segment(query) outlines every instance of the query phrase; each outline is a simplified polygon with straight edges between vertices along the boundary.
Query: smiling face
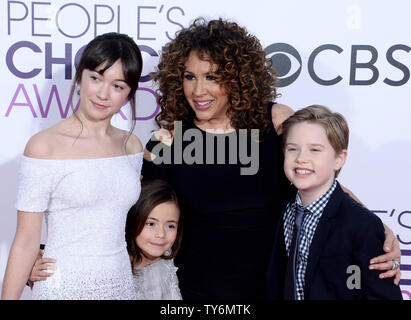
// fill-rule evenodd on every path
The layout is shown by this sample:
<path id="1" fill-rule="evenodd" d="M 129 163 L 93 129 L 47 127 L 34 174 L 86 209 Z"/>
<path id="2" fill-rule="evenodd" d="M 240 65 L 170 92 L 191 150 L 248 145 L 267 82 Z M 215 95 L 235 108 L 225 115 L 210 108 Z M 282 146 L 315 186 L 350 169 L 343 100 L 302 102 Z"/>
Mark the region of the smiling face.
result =
<path id="1" fill-rule="evenodd" d="M 148 216 L 143 229 L 135 239 L 138 247 L 142 255 L 142 260 L 141 265 L 143 266 L 161 259 L 161 257 L 166 251 L 170 249 L 176 240 L 178 224 L 180 214 L 179 209 L 174 201 L 167 201 L 158 205 L 152 210 Z"/>
<path id="2" fill-rule="evenodd" d="M 106 63 L 101 64 L 94 70 L 84 69 L 82 73 L 80 91 L 80 99 L 81 101 L 79 111 L 81 113 L 87 118 L 96 119 L 103 119 L 110 118 L 121 109 L 120 108 L 128 101 L 128 96 L 131 89 L 125 81 L 122 64 L 120 60 L 118 60 L 101 75 L 98 71 L 104 69 Z"/>
<path id="3" fill-rule="evenodd" d="M 325 130 L 321 125 L 304 121 L 300 123 L 294 124 L 289 130 L 285 143 L 284 153 L 285 157 L 284 162 L 284 170 L 287 177 L 290 181 L 298 189 L 304 205 L 311 203 L 327 191 L 331 186 L 335 177 L 335 172 L 343 166 L 345 162 L 347 153 L 344 149 L 337 155 L 327 137 Z"/>
<path id="4" fill-rule="evenodd" d="M 215 129 L 220 128 L 228 128 L 230 121 L 227 116 L 228 102 L 228 97 L 223 87 L 218 83 L 219 77 L 215 72 L 218 68 L 218 65 L 200 59 L 196 51 L 191 51 L 185 65 L 186 68 L 183 75 L 183 84 L 184 94 L 188 102 L 196 116 L 196 124 L 201 127 L 211 128 Z"/>

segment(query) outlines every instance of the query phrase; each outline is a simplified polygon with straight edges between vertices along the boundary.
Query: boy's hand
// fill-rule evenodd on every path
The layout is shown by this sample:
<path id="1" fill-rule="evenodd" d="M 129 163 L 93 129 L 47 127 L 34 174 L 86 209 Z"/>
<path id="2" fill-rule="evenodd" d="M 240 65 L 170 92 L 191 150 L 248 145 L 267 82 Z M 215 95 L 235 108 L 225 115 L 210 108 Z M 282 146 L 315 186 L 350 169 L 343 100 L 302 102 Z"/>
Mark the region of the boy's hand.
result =
<path id="1" fill-rule="evenodd" d="M 394 277 L 394 284 L 397 285 L 400 283 L 401 275 L 400 268 L 392 269 L 394 265 L 394 260 L 401 262 L 401 252 L 398 240 L 397 239 L 390 228 L 389 228 L 384 224 L 386 238 L 383 246 L 383 250 L 388 253 L 374 258 L 370 260 L 370 264 L 369 268 L 377 270 L 388 270 L 378 276 L 381 278 L 387 278 Z"/>
<path id="2" fill-rule="evenodd" d="M 53 265 L 48 265 L 57 263 L 55 259 L 47 258 L 42 259 L 43 253 L 44 255 L 44 250 L 40 250 L 34 265 L 31 271 L 29 279 L 29 283 L 33 283 L 31 282 L 46 280 L 48 276 L 49 277 L 53 275 L 53 272 L 47 272 L 47 270 L 55 270 L 58 268 L 57 267 Z"/>

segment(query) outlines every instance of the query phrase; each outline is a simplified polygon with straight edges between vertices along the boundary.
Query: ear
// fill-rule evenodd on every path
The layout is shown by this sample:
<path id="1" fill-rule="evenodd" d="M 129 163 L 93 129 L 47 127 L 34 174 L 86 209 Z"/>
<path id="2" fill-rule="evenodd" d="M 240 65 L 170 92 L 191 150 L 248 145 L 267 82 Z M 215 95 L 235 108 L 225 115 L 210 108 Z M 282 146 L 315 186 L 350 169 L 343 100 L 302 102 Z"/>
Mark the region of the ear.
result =
<path id="1" fill-rule="evenodd" d="M 81 78 L 80 81 L 74 83 L 74 89 L 73 93 L 77 93 L 75 94 L 80 95 L 81 83 Z"/>
<path id="2" fill-rule="evenodd" d="M 347 158 L 347 151 L 346 149 L 342 149 L 336 156 L 336 158 L 334 170 L 337 171 L 341 169 L 345 163 Z"/>

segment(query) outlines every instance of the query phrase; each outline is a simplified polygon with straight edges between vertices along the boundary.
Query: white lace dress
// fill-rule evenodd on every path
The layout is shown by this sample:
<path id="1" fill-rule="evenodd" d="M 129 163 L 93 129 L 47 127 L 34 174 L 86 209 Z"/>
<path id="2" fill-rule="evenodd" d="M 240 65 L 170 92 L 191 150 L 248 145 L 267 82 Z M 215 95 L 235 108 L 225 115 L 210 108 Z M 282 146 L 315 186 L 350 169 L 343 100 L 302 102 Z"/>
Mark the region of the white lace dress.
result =
<path id="1" fill-rule="evenodd" d="M 178 284 L 178 279 L 176 273 L 177 269 L 174 265 L 173 260 L 166 260 L 162 259 L 157 262 L 140 269 L 134 269 L 133 272 L 134 283 L 137 297 L 138 300 L 182 300 Z"/>
<path id="2" fill-rule="evenodd" d="M 48 160 L 22 157 L 19 175 L 19 188 L 16 206 L 17 210 L 29 212 L 44 212 L 47 229 L 47 237 L 44 258 L 55 258 L 57 268 L 53 276 L 44 281 L 35 282 L 32 292 L 34 299 L 132 299 L 136 298 L 129 258 L 126 248 L 125 235 L 125 223 L 128 210 L 137 200 L 141 191 L 140 178 L 143 153 L 133 155 L 92 159 Z"/>

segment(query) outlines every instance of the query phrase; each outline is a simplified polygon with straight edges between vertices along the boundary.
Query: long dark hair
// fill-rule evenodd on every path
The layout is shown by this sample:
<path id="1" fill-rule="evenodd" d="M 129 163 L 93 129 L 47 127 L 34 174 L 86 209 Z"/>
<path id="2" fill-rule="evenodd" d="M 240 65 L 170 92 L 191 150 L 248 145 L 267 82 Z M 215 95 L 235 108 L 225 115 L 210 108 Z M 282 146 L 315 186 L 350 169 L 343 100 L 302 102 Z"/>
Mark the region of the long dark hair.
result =
<path id="1" fill-rule="evenodd" d="M 119 59 L 121 60 L 126 83 L 131 89 L 128 98 L 131 106 L 132 122 L 131 128 L 124 142 L 124 147 L 135 127 L 136 119 L 136 107 L 135 94 L 138 88 L 138 85 L 142 70 L 143 63 L 141 53 L 137 45 L 132 38 L 125 34 L 111 32 L 99 36 L 88 43 L 83 52 L 80 60 L 77 66 L 73 83 L 70 94 L 72 98 L 77 85 L 81 83 L 82 74 L 85 69 L 94 70 L 100 65 L 106 62 L 107 63 L 103 69 L 98 71 L 101 75 L 115 63 Z"/>
<path id="2" fill-rule="evenodd" d="M 132 266 L 141 262 L 142 260 L 142 256 L 135 239 L 142 231 L 145 225 L 147 219 L 151 211 L 158 205 L 165 202 L 171 201 L 178 205 L 177 195 L 169 184 L 162 180 L 151 180 L 153 181 L 142 182 L 142 187 L 140 196 L 136 204 L 131 207 L 128 213 L 126 223 L 126 238 L 127 248 L 130 258 Z M 170 254 L 161 256 L 164 259 L 171 259 L 175 257 L 180 247 L 182 238 L 182 217 L 180 212 L 179 222 L 178 222 L 176 239 L 173 245 L 172 245 Z"/>

